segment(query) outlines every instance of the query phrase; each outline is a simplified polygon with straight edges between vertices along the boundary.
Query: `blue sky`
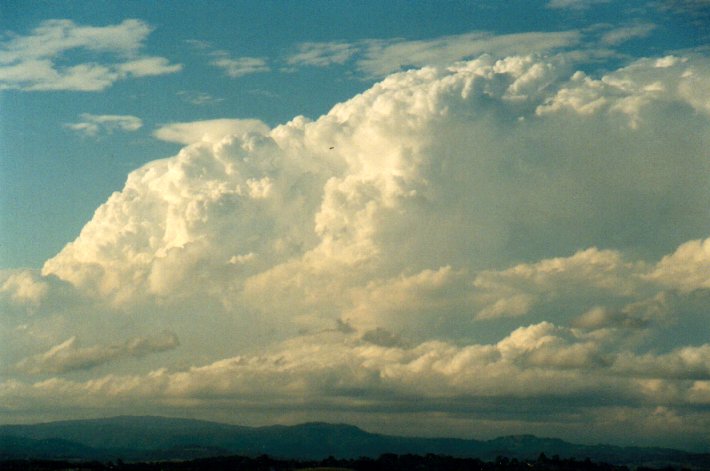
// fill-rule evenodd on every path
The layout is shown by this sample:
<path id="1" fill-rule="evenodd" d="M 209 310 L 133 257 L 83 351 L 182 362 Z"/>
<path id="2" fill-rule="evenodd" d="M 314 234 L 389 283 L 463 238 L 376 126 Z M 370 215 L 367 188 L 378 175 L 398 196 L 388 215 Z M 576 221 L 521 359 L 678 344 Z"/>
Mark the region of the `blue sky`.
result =
<path id="1" fill-rule="evenodd" d="M 486 438 L 515 432 L 564 437 L 578 441 L 710 449 L 710 342 L 707 331 L 710 296 L 710 64 L 707 27 L 710 4 L 704 0 L 632 1 L 554 0 L 542 2 L 315 2 L 1 2 L 0 21 L 0 423 L 146 413 L 195 417 L 252 425 L 322 420 L 353 423 L 372 431 Z"/>

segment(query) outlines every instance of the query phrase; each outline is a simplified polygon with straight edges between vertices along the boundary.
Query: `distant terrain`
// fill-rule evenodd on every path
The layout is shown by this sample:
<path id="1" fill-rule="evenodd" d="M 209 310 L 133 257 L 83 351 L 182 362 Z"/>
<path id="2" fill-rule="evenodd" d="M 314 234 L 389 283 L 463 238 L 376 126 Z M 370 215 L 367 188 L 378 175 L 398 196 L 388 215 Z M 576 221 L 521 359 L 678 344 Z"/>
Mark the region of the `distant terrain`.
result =
<path id="1" fill-rule="evenodd" d="M 448 438 L 421 438 L 392 436 L 369 433 L 354 426 L 342 424 L 312 423 L 290 426 L 249 427 L 186 419 L 125 416 L 105 419 L 66 421 L 29 425 L 0 425 L 0 458 L 3 469 L 10 469 L 28 460 L 83 461 L 134 463 L 142 462 L 207 460 L 213 463 L 218 457 L 239 456 L 249 459 L 266 456 L 274 460 L 292 460 L 311 461 L 313 467 L 356 469 L 353 460 L 360 458 L 375 460 L 384 457 L 418 456 L 422 460 L 428 455 L 495 463 L 515 461 L 516 465 L 526 462 L 527 468 L 548 469 L 541 466 L 556 462 L 556 469 L 565 469 L 560 464 L 565 460 L 576 460 L 580 463 L 601 463 L 633 469 L 644 467 L 660 468 L 667 467 L 710 470 L 710 453 L 702 454 L 664 448 L 636 447 L 621 447 L 609 445 L 580 445 L 553 438 L 541 438 L 530 435 L 507 436 L 485 441 Z M 350 460 L 348 464 L 343 462 L 320 466 L 327 460 Z M 551 461 L 546 464 L 540 461 L 541 453 Z M 33 469 L 55 469 L 37 467 Z"/>

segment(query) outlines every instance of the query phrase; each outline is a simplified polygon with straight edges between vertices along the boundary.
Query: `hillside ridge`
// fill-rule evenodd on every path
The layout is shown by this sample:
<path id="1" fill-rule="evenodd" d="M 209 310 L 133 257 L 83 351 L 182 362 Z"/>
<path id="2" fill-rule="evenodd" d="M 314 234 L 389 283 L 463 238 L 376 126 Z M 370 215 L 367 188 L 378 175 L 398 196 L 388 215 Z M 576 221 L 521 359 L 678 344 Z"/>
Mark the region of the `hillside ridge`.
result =
<path id="1" fill-rule="evenodd" d="M 0 425 L 0 459 L 62 458 L 109 460 L 118 458 L 135 461 L 189 459 L 234 455 L 252 456 L 267 455 L 281 458 L 306 459 L 377 457 L 385 453 L 404 454 L 433 454 L 490 460 L 500 456 L 519 459 L 535 459 L 542 453 L 563 458 L 589 459 L 623 465 L 681 465 L 695 469 L 710 469 L 710 455 L 666 448 L 648 447 L 627 447 L 607 444 L 585 445 L 568 442 L 559 438 L 539 437 L 529 434 L 511 435 L 485 440 L 439 437 L 431 438 L 387 435 L 368 432 L 354 425 L 343 423 L 309 422 L 296 425 L 274 425 L 253 427 L 194 419 L 154 416 L 124 416 L 97 419 L 71 420 L 19 425 Z"/>

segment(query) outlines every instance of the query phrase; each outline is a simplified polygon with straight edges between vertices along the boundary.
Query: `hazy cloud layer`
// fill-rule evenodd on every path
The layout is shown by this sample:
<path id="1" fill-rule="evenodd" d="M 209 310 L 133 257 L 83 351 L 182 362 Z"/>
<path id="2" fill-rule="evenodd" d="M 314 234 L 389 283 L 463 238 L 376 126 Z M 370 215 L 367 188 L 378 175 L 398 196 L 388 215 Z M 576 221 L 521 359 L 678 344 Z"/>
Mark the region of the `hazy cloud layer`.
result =
<path id="1" fill-rule="evenodd" d="M 83 91 L 102 91 L 117 81 L 133 77 L 143 77 L 178 72 L 183 67 L 179 64 L 171 64 L 167 58 L 141 55 L 140 51 L 152 28 L 142 21 L 134 19 L 128 19 L 116 25 L 98 26 L 81 26 L 69 20 L 46 20 L 26 35 L 17 34 L 0 44 L 0 89 L 18 89 L 28 91 L 68 90 Z M 97 58 L 91 61 L 67 66 L 62 64 L 62 55 L 77 50 Z"/>
<path id="2" fill-rule="evenodd" d="M 526 54 L 506 57 L 484 55 L 469 61 L 394 74 L 314 121 L 300 116 L 271 130 L 259 121 L 224 120 L 169 124 L 156 131 L 155 137 L 187 145 L 176 156 L 150 163 L 129 174 L 125 187 L 100 207 L 78 237 L 37 272 L 4 273 L 0 279 L 0 304 L 8 310 L 0 335 L 12 347 L 8 363 L 23 371 L 0 384 L 5 413 L 23 414 L 48 400 L 74 410 L 110 404 L 119 411 L 138 400 L 157 411 L 189 406 L 196 410 L 239 409 L 254 422 L 342 417 L 357 410 L 374 422 L 402 426 L 414 415 L 433 417 L 442 431 L 485 424 L 488 430 L 550 434 L 562 416 L 570 437 L 624 438 L 627 429 L 637 430 L 640 442 L 663 438 L 708 446 L 705 432 L 710 425 L 710 338 L 697 327 L 706 325 L 710 298 L 709 186 L 710 88 L 707 58 L 692 56 L 641 59 L 597 78 L 573 70 L 569 55 Z M 180 337 L 179 350 L 167 337 L 138 352 L 165 350 L 134 369 L 119 361 L 112 372 L 93 376 L 85 367 L 135 355 L 128 344 L 86 336 L 95 324 L 132 340 L 165 329 Z M 572 34 L 538 38 L 546 43 L 575 41 Z M 385 72 L 394 61 L 386 60 L 367 70 Z M 441 54 L 456 49 L 448 41 Z M 416 66 L 416 46 L 408 55 Z M 513 38 L 499 39 L 502 50 Z"/>

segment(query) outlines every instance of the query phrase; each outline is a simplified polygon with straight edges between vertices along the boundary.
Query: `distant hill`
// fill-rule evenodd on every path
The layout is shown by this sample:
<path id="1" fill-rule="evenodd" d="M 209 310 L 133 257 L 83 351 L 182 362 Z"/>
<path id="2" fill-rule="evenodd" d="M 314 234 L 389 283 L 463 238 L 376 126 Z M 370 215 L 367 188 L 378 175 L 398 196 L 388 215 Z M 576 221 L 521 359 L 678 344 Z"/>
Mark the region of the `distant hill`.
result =
<path id="1" fill-rule="evenodd" d="M 672 449 L 573 444 L 559 439 L 541 438 L 530 435 L 508 436 L 485 441 L 448 438 L 423 438 L 391 436 L 369 433 L 354 426 L 343 424 L 311 423 L 289 426 L 248 427 L 188 419 L 124 416 L 104 419 L 66 421 L 27 425 L 0 425 L 0 459 L 79 459 L 140 461 L 149 460 L 182 460 L 231 455 L 255 456 L 266 455 L 283 458 L 317 460 L 333 456 L 339 458 L 377 457 L 385 453 L 422 455 L 433 454 L 473 458 L 491 462 L 499 456 L 524 460 L 536 459 L 542 452 L 551 457 L 585 459 L 629 466 L 683 466 L 693 469 L 710 469 L 710 454 L 695 454 Z"/>

